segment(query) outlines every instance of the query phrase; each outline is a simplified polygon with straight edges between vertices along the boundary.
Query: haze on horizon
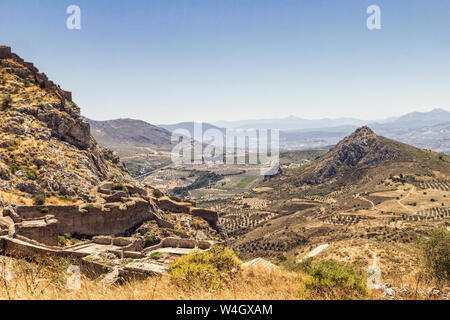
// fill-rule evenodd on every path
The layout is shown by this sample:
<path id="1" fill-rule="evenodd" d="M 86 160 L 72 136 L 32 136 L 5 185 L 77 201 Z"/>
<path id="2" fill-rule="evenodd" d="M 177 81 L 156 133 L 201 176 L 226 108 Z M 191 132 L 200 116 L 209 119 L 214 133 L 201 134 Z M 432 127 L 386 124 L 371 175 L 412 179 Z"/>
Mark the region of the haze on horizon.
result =
<path id="1" fill-rule="evenodd" d="M 450 110 L 450 4 L 447 0 L 415 1 L 355 0 L 338 3 L 334 1 L 224 0 L 134 0 L 123 2 L 79 0 L 76 4 L 81 7 L 82 30 L 66 29 L 66 9 L 73 1 L 33 0 L 16 1 L 4 0 L 0 4 L 0 43 L 12 47 L 13 51 L 32 62 L 63 88 L 72 92 L 85 117 L 97 120 L 124 118 L 140 119 L 155 124 L 162 124 L 191 121 L 206 121 L 282 118 L 293 116 L 309 119 L 352 117 L 367 120 L 379 120 L 418 111 L 429 111 L 435 108 Z M 381 7 L 382 30 L 371 30 L 366 27 L 367 7 L 374 4 Z"/>

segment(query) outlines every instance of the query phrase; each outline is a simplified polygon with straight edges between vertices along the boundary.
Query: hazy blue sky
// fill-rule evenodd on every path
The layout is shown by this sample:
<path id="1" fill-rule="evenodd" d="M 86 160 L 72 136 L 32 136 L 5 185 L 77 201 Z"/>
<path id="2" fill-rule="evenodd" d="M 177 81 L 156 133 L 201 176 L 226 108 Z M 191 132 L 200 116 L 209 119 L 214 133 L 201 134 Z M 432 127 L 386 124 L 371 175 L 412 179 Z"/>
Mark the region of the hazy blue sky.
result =
<path id="1" fill-rule="evenodd" d="M 131 0 L 123 1 L 101 0 L 78 1 L 52 0 L 0 0 L 0 43 L 12 46 L 14 51 L 37 66 L 64 89 L 71 90 L 84 115 L 99 120 L 126 117 L 136 118 L 159 124 L 193 120 L 206 121 L 297 116 L 310 119 L 348 116 L 369 119 L 378 119 L 414 111 L 426 111 L 436 107 L 450 109 L 450 0 L 347 0 L 343 1 L 297 0 Z M 82 30 L 67 30 L 66 25 L 66 9 L 71 3 L 81 6 Z M 370 31 L 366 26 L 366 8 L 373 3 L 381 7 L 382 29 Z"/>

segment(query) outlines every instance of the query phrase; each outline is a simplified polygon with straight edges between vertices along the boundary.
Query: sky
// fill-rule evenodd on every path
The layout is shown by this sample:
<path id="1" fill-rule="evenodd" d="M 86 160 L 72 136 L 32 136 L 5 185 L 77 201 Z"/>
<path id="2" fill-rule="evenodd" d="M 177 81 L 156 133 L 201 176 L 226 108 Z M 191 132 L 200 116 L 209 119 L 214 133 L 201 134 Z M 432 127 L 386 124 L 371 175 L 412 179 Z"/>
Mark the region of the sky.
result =
<path id="1" fill-rule="evenodd" d="M 125 1 L 99 0 L 0 0 L 0 44 L 11 46 L 14 52 L 34 64 L 64 89 L 71 91 L 84 116 L 97 120 L 124 118 L 140 119 L 155 124 L 163 124 L 190 121 L 206 121 L 278 118 L 293 116 L 309 119 L 348 117 L 376 120 L 416 111 L 428 111 L 434 108 L 450 109 L 450 0 L 347 0 L 343 1 L 301 0 L 129 0 Z M 66 27 L 67 7 L 73 4 L 81 8 L 81 30 L 70 30 Z M 365 22 L 369 16 L 366 11 L 371 4 L 381 8 L 381 30 L 369 30 Z"/>

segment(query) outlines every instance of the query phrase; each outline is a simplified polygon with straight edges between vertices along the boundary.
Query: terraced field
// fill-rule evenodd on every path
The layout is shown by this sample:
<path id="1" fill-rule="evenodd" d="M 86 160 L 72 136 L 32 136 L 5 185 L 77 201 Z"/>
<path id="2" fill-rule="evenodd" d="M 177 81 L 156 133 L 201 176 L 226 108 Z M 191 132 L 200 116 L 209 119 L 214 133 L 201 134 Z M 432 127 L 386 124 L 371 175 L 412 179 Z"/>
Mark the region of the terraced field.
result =
<path id="1" fill-rule="evenodd" d="M 324 223 L 328 224 L 337 225 L 343 225 L 347 226 L 354 225 L 364 220 L 372 219 L 370 217 L 359 215 L 351 215 L 333 214 L 333 215 L 322 219 L 321 221 Z"/>
<path id="2" fill-rule="evenodd" d="M 413 184 L 418 187 L 422 189 L 428 189 L 444 191 L 450 191 L 450 181 L 448 180 L 434 180 L 430 181 L 414 181 Z"/>
<path id="3" fill-rule="evenodd" d="M 255 212 L 252 210 L 243 210 L 238 213 L 231 213 L 221 217 L 220 221 L 230 237 L 237 236 L 261 225 L 275 216 L 275 213 L 265 212 Z"/>

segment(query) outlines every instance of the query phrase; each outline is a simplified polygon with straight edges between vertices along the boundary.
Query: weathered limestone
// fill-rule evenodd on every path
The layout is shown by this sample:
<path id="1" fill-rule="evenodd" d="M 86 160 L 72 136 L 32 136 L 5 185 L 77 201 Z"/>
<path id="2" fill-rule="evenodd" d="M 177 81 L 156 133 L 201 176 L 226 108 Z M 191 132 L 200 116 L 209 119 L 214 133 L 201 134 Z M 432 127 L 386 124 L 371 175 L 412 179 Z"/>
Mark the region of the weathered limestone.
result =
<path id="1" fill-rule="evenodd" d="M 58 243 L 58 220 L 55 219 L 54 216 L 47 216 L 43 219 L 37 220 L 24 221 L 15 225 L 16 234 L 23 236 L 30 239 L 39 239 L 40 243 L 52 246 L 56 246 Z"/>

